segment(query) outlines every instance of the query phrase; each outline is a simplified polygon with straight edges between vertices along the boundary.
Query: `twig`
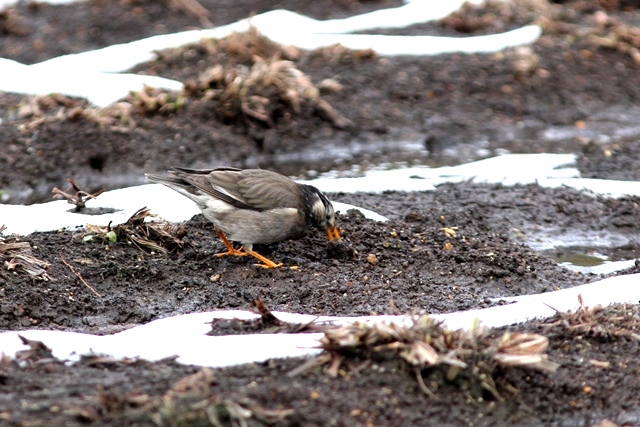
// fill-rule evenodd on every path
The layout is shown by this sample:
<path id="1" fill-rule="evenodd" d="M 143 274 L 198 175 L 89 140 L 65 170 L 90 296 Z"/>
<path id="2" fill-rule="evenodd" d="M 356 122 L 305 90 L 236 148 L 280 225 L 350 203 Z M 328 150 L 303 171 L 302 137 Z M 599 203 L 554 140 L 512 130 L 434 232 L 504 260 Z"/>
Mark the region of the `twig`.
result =
<path id="1" fill-rule="evenodd" d="M 63 263 L 68 266 L 71 270 L 87 288 L 89 288 L 93 293 L 99 297 L 101 297 L 101 296 L 92 286 L 88 284 L 74 268 L 74 267 L 67 262 L 64 258 L 60 252 L 59 255 Z"/>
<path id="2" fill-rule="evenodd" d="M 67 193 L 55 187 L 52 189 L 52 193 L 54 193 L 54 198 L 61 196 L 67 199 L 68 203 L 76 205 L 76 211 L 79 211 L 85 207 L 86 201 L 90 199 L 94 199 L 104 192 L 104 190 L 100 190 L 97 192 L 92 194 L 82 190 L 80 188 L 75 182 L 71 176 L 68 180 L 71 186 Z"/>
<path id="3" fill-rule="evenodd" d="M 437 400 L 436 396 L 425 384 L 422 376 L 420 367 L 415 367 L 415 372 L 419 387 L 426 395 L 432 398 Z"/>
<path id="4" fill-rule="evenodd" d="M 210 28 L 214 26 L 209 19 L 209 11 L 204 7 L 196 0 L 170 0 L 169 5 L 179 10 L 188 15 L 194 16 L 199 19 L 201 24 L 205 27 Z"/>

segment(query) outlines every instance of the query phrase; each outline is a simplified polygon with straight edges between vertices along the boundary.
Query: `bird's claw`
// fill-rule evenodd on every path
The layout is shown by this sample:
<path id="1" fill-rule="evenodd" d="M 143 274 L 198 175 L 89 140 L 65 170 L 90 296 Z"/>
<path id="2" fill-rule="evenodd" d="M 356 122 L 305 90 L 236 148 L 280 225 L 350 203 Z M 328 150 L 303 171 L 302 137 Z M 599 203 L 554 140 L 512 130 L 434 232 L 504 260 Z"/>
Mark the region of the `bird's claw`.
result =
<path id="1" fill-rule="evenodd" d="M 283 263 L 277 263 L 279 264 L 274 263 L 270 264 L 263 263 L 261 264 L 254 264 L 254 266 L 261 267 L 267 269 L 271 269 L 278 268 L 283 266 Z"/>
<path id="2" fill-rule="evenodd" d="M 230 256 L 245 256 L 249 255 L 249 254 L 245 252 L 242 248 L 238 250 L 232 248 L 232 249 L 225 252 L 219 253 L 216 254 L 217 257 Z"/>

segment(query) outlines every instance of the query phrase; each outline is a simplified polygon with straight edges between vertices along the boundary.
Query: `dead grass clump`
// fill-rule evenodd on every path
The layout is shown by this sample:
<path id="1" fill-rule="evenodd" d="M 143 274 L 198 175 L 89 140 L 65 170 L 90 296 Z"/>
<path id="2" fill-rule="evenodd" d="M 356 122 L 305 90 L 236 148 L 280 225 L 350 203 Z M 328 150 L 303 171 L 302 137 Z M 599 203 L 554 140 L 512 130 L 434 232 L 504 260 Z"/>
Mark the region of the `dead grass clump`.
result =
<path id="1" fill-rule="evenodd" d="M 137 92 L 133 91 L 123 100 L 103 108 L 97 108 L 90 105 L 87 101 L 70 98 L 60 94 L 52 94 L 40 96 L 32 96 L 24 103 L 18 106 L 17 118 L 23 121 L 18 127 L 21 131 L 28 131 L 46 123 L 84 120 L 93 122 L 100 126 L 105 126 L 117 131 L 129 131 L 136 125 L 135 116 L 168 115 L 179 111 L 186 105 L 186 96 L 181 92 L 170 92 L 145 86 L 144 90 Z"/>
<path id="2" fill-rule="evenodd" d="M 336 112 L 333 107 L 321 98 L 319 88 L 313 84 L 310 77 L 298 68 L 294 61 L 300 57 L 300 51 L 296 48 L 275 43 L 258 32 L 254 27 L 245 32 L 234 33 L 222 39 L 216 40 L 204 40 L 197 44 L 180 49 L 163 51 L 157 54 L 162 61 L 173 61 L 172 57 L 179 56 L 175 61 L 190 60 L 186 57 L 194 56 L 201 59 L 200 63 L 215 64 L 202 71 L 196 79 L 188 79 L 185 83 L 185 93 L 190 97 L 211 102 L 213 110 L 222 122 L 243 127 L 261 127 L 272 128 L 278 123 L 288 123 L 296 117 L 306 117 L 316 115 L 340 129 L 350 126 L 350 121 Z M 332 90 L 339 90 L 339 84 L 332 84 Z"/>
<path id="3" fill-rule="evenodd" d="M 532 23 L 542 15 L 546 16 L 559 9 L 557 6 L 552 5 L 546 0 L 517 0 L 511 1 L 490 0 L 480 3 L 466 3 L 458 10 L 439 21 L 441 25 L 462 33 L 489 32 L 506 32 L 514 26 Z"/>
<path id="4" fill-rule="evenodd" d="M 377 57 L 377 53 L 372 49 L 368 49 L 352 50 L 340 44 L 335 44 L 319 48 L 308 53 L 309 59 L 314 60 L 318 60 L 328 65 L 347 64 L 359 61 L 373 59 Z"/>
<path id="5" fill-rule="evenodd" d="M 166 115 L 174 113 L 183 108 L 186 103 L 186 98 L 181 92 L 168 92 L 163 90 L 145 86 L 143 90 L 136 92 L 130 92 L 129 96 L 123 102 L 129 103 L 132 107 L 133 111 L 141 115 L 147 116 L 157 114 Z M 129 121 L 131 116 L 129 112 Z"/>
<path id="6" fill-rule="evenodd" d="M 545 328 L 550 331 L 562 330 L 576 336 L 589 336 L 598 338 L 615 340 L 621 338 L 631 339 L 640 341 L 640 306 L 634 305 L 618 304 L 606 307 L 599 306 L 591 307 L 585 307 L 581 296 L 579 296 L 580 307 L 574 312 L 559 312 L 545 324 Z"/>
<path id="7" fill-rule="evenodd" d="M 214 393 L 212 389 L 216 382 L 213 369 L 206 367 L 177 381 L 164 394 L 153 396 L 136 390 L 121 394 L 110 392 L 101 392 L 96 400 L 96 404 L 73 408 L 69 408 L 65 411 L 87 421 L 98 421 L 103 418 L 105 413 L 115 416 L 123 423 L 127 425 L 188 426 L 260 426 L 286 423 L 286 419 L 295 412 L 290 409 L 267 409 L 250 398 L 226 398 Z"/>
<path id="8" fill-rule="evenodd" d="M 321 99 L 319 89 L 313 85 L 309 76 L 299 70 L 293 62 L 275 57 L 266 59 L 256 56 L 251 67 L 240 65 L 229 69 L 217 64 L 201 74 L 196 85 L 187 86 L 187 90 L 193 95 L 215 102 L 217 115 L 226 123 L 242 123 L 246 125 L 258 124 L 272 129 L 278 121 L 291 121 L 294 116 L 316 114 L 329 121 L 337 128 L 345 128 L 351 123 L 338 113 L 325 101 Z"/>
<path id="9" fill-rule="evenodd" d="M 593 20 L 595 24 L 591 31 L 586 34 L 586 40 L 594 46 L 615 50 L 631 57 L 637 65 L 640 65 L 640 28 L 634 25 L 630 25 L 608 15 L 604 12 L 595 12 Z"/>
<path id="10" fill-rule="evenodd" d="M 158 398 L 144 409 L 157 425 L 200 425 L 223 426 L 271 425 L 275 423 L 282 422 L 295 412 L 290 409 L 266 409 L 253 400 L 247 398 L 235 399 L 226 399 L 212 393 L 211 386 L 215 384 L 214 370 L 210 368 L 202 368 L 200 371 L 181 379 L 175 383 L 164 396 Z"/>
<path id="11" fill-rule="evenodd" d="M 154 399 L 150 404 L 144 406 L 139 413 L 140 420 L 151 419 L 155 426 L 191 426 L 195 425 L 202 426 L 266 426 L 282 423 L 295 412 L 290 409 L 273 410 L 264 408 L 251 399 L 245 398 L 237 400 L 225 399 L 216 395 L 205 397 L 198 395 L 182 395 L 168 394 L 162 397 Z"/>
<path id="12" fill-rule="evenodd" d="M 548 338 L 537 334 L 507 332 L 498 338 L 491 338 L 487 328 L 476 327 L 469 330 L 460 329 L 453 331 L 445 329 L 439 321 L 427 316 L 416 316 L 408 319 L 409 325 L 399 325 L 394 323 L 378 322 L 370 325 L 363 322 L 359 322 L 329 330 L 319 342 L 325 353 L 293 371 L 290 375 L 296 375 L 314 366 L 327 365 L 327 372 L 332 376 L 337 376 L 344 362 L 349 359 L 372 360 L 399 358 L 415 369 L 416 375 L 421 388 L 427 395 L 434 395 L 423 382 L 423 370 L 444 367 L 446 381 L 453 382 L 464 371 L 471 377 L 479 381 L 482 387 L 492 393 L 496 398 L 500 398 L 492 377 L 498 366 L 507 367 L 533 368 L 553 373 L 559 365 L 550 361 L 545 353 L 548 346 Z"/>
<path id="13" fill-rule="evenodd" d="M 287 46 L 276 43 L 259 33 L 256 28 L 252 27 L 248 31 L 232 33 L 222 39 L 201 39 L 200 41 L 179 47 L 160 50 L 155 52 L 157 58 L 156 62 L 171 69 L 187 65 L 191 68 L 200 69 L 200 63 L 217 63 L 224 64 L 225 68 L 232 68 L 239 64 L 250 66 L 254 63 L 254 58 L 269 58 L 278 57 L 285 60 L 297 60 L 300 55 L 300 50 L 293 46 Z"/>
<path id="14" fill-rule="evenodd" d="M 39 280 L 48 281 L 50 278 L 47 273 L 50 264 L 35 257 L 32 252 L 31 245 L 27 242 L 21 242 L 15 236 L 7 237 L 2 236 L 3 231 L 7 229 L 5 225 L 0 225 L 0 259 L 7 270 L 22 271 Z"/>
<path id="15" fill-rule="evenodd" d="M 24 120 L 24 123 L 20 126 L 20 130 L 31 129 L 48 122 L 59 121 L 66 119 L 75 119 L 80 115 L 82 110 L 89 107 L 87 102 L 67 97 L 61 94 L 50 94 L 29 97 L 26 102 L 19 105 L 17 109 L 17 117 Z"/>
<path id="16" fill-rule="evenodd" d="M 632 23 L 627 23 L 607 14 L 606 10 L 617 10 L 626 8 L 624 2 L 613 0 L 604 0 L 593 2 L 575 2 L 569 7 L 553 4 L 547 0 L 518 0 L 506 2 L 499 0 L 488 0 L 479 4 L 465 3 L 461 9 L 442 19 L 439 24 L 463 33 L 486 32 L 503 32 L 516 25 L 523 25 L 527 23 L 535 23 L 542 27 L 545 34 L 568 35 L 571 39 L 584 40 L 589 44 L 596 47 L 612 49 L 630 56 L 640 66 L 640 29 Z M 587 19 L 580 18 L 587 15 Z"/>
<path id="17" fill-rule="evenodd" d="M 215 47 L 215 52 L 226 54 L 231 64 L 236 63 L 241 63 L 246 65 L 250 65 L 254 63 L 256 58 L 268 59 L 269 58 L 281 58 L 287 60 L 295 60 L 299 58 L 300 52 L 296 47 L 282 45 L 274 42 L 260 33 L 255 27 L 251 27 L 248 31 L 233 33 L 224 38 L 217 40 L 212 40 Z"/>
<path id="18" fill-rule="evenodd" d="M 187 232 L 183 225 L 177 225 L 165 222 L 145 222 L 145 218 L 150 217 L 155 217 L 146 206 L 139 210 L 124 223 L 111 228 L 111 225 L 104 227 L 92 225 L 87 225 L 87 232 L 83 238 L 86 241 L 90 240 L 97 236 L 110 243 L 123 242 L 129 243 L 134 245 L 141 250 L 159 253 L 167 253 L 175 251 L 185 246 L 183 239 Z"/>
<path id="19" fill-rule="evenodd" d="M 103 109 L 93 107 L 85 100 L 74 99 L 60 94 L 49 94 L 29 97 L 27 101 L 17 107 L 17 118 L 23 121 L 18 127 L 20 131 L 28 131 L 34 129 L 43 124 L 54 122 L 86 120 L 91 121 L 101 126 L 108 126 L 121 127 L 122 122 L 131 123 L 132 108 L 129 103 L 125 103 L 130 107 L 126 108 L 120 102 Z"/>

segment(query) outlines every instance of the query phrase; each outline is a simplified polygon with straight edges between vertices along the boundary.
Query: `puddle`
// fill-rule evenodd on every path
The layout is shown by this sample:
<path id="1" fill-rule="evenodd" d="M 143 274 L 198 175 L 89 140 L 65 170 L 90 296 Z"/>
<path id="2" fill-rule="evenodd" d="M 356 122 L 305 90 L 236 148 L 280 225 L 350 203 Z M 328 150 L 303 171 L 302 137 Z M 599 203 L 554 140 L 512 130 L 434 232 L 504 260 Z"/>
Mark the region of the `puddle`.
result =
<path id="1" fill-rule="evenodd" d="M 439 167 L 444 166 L 454 166 L 506 154 L 553 153 L 557 154 L 580 153 L 588 142 L 593 141 L 603 144 L 607 144 L 640 137 L 640 108 L 622 108 L 615 106 L 603 111 L 597 112 L 572 125 L 564 126 L 555 126 L 533 118 L 507 123 L 476 123 L 461 125 L 459 117 L 436 115 L 425 121 L 423 131 L 411 130 L 398 130 L 387 139 L 366 139 L 350 141 L 323 141 L 319 150 L 318 143 L 293 153 L 279 153 L 252 157 L 242 167 L 259 167 L 273 169 L 286 175 L 309 179 L 325 174 L 341 178 L 362 176 L 366 171 L 417 166 Z"/>
<path id="2" fill-rule="evenodd" d="M 564 265 L 571 265 L 581 267 L 594 267 L 602 264 L 608 261 L 608 256 L 598 251 L 594 251 L 593 248 L 581 247 L 573 247 L 569 248 L 564 248 L 550 251 L 549 255 L 557 262 Z"/>
<path id="3" fill-rule="evenodd" d="M 257 154 L 234 166 L 245 168 L 257 167 L 274 170 L 283 174 L 305 180 L 319 177 L 346 178 L 360 177 L 369 171 L 399 169 L 418 166 L 434 168 L 445 166 L 455 166 L 506 154 L 552 153 L 557 154 L 580 153 L 588 141 L 613 142 L 640 136 L 640 108 L 621 111 L 612 107 L 575 126 L 551 126 L 533 118 L 510 123 L 478 123 L 466 126 L 456 125 L 456 119 L 440 116 L 424 124 L 426 130 L 397 130 L 386 139 L 363 138 L 346 142 L 342 140 L 325 140 L 291 153 Z M 142 172 L 134 170 L 123 173 L 104 173 L 85 168 L 73 173 L 77 183 L 91 192 L 100 189 L 111 190 L 145 183 Z M 26 184 L 12 184 L 0 197 L 1 203 L 20 204 L 50 201 L 52 185 L 48 182 L 37 182 L 30 186 Z M 219 159 L 212 159 L 210 164 L 218 164 Z"/>
<path id="4" fill-rule="evenodd" d="M 525 242 L 531 248 L 547 255 L 560 264 L 572 270 L 583 273 L 606 274 L 632 267 L 640 256 L 640 235 L 623 233 L 616 233 L 604 230 L 595 231 L 570 229 L 561 231 L 553 228 L 540 229 L 526 233 Z"/>
<path id="5" fill-rule="evenodd" d="M 246 162 L 245 167 L 259 167 L 272 169 L 289 176 L 296 176 L 302 179 L 313 179 L 322 174 L 329 174 L 333 177 L 346 178 L 361 177 L 366 172 L 371 170 L 404 168 L 419 165 L 434 167 L 443 166 L 438 161 L 433 159 L 424 142 L 420 140 L 416 134 L 410 138 L 402 140 L 352 141 L 347 143 L 335 141 L 329 141 L 324 143 L 320 151 L 316 145 L 291 153 L 278 153 L 270 155 L 259 155 Z"/>

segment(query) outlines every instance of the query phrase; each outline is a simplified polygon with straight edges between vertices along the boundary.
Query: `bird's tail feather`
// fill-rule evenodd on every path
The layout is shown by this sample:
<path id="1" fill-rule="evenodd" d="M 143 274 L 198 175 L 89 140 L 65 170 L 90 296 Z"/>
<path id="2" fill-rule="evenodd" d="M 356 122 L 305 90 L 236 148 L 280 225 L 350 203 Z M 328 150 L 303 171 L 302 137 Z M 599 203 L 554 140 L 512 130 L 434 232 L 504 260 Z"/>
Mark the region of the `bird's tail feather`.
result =
<path id="1" fill-rule="evenodd" d="M 187 188 L 192 185 L 177 176 L 171 175 L 164 176 L 153 174 L 145 174 L 146 178 L 151 181 L 169 186 L 174 186 Z"/>

